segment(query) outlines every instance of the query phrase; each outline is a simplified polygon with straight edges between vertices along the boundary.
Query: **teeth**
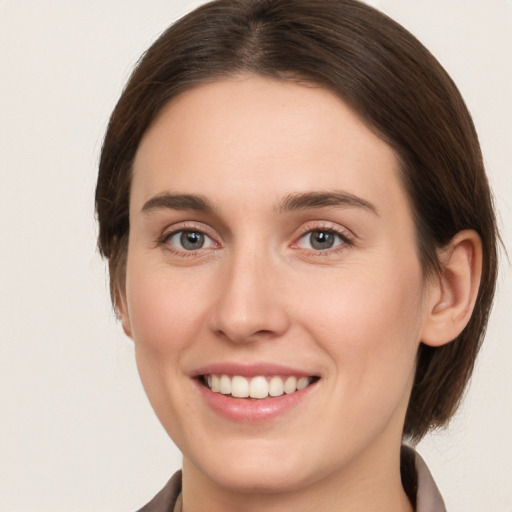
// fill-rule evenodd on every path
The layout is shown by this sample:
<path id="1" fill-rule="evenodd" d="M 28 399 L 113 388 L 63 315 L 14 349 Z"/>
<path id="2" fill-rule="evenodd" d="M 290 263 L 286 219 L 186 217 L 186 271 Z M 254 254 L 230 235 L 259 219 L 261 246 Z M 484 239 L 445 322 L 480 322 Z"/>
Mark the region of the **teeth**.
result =
<path id="1" fill-rule="evenodd" d="M 242 376 L 235 376 L 231 377 L 224 375 L 208 375 L 204 380 L 208 387 L 214 392 L 219 392 L 225 395 L 231 395 L 237 398 L 248 398 L 263 399 L 269 396 L 274 397 L 280 396 L 284 394 L 290 394 L 303 389 L 307 387 L 313 380 L 309 377 L 301 377 L 289 376 L 284 379 L 279 376 L 274 376 L 270 378 L 263 376 L 258 376 L 248 379 Z"/>
<path id="2" fill-rule="evenodd" d="M 276 396 L 280 396 L 284 393 L 284 389 L 283 380 L 279 377 L 272 377 L 269 383 L 269 395 L 274 397 Z"/>
<path id="3" fill-rule="evenodd" d="M 269 392 L 269 385 L 265 377 L 260 376 L 252 378 L 249 385 L 249 389 L 250 393 L 249 394 L 251 398 L 257 398 L 261 399 L 267 397 Z"/>
<path id="4" fill-rule="evenodd" d="M 219 392 L 220 390 L 220 386 L 219 377 L 215 375 L 211 375 L 211 383 L 209 378 L 208 382 L 208 386 L 212 389 L 211 390 L 215 392 Z"/>
<path id="5" fill-rule="evenodd" d="M 305 388 L 309 385 L 309 381 L 310 382 L 308 377 L 302 377 L 297 380 L 297 385 L 296 383 L 297 390 L 300 390 Z"/>
<path id="6" fill-rule="evenodd" d="M 284 383 L 284 391 L 286 394 L 290 394 L 296 391 L 297 387 L 296 388 L 297 383 L 297 379 L 295 377 L 291 376 L 292 377 L 288 377 Z"/>
<path id="7" fill-rule="evenodd" d="M 220 378 L 219 385 L 219 390 L 221 394 L 231 394 L 231 380 L 228 376 L 224 375 L 223 374 Z"/>
<path id="8" fill-rule="evenodd" d="M 244 398 L 249 396 L 250 392 L 248 380 L 240 376 L 234 376 L 231 382 L 231 393 L 233 397 Z"/>

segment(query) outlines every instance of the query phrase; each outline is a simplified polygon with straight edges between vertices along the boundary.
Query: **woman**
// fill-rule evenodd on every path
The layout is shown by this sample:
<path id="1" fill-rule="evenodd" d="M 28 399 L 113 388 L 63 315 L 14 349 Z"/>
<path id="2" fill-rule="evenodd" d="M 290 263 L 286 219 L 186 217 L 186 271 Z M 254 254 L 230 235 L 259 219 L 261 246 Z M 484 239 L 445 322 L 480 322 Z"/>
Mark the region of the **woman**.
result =
<path id="1" fill-rule="evenodd" d="M 489 314 L 496 277 L 496 231 L 492 202 L 473 123 L 456 87 L 439 64 L 413 36 L 379 12 L 354 0 L 219 0 L 204 5 L 170 27 L 141 59 L 112 115 L 102 151 L 96 197 L 100 250 L 109 261 L 112 297 L 124 329 L 134 341 L 139 372 L 148 397 L 164 428 L 183 453 L 183 469 L 143 511 L 262 510 L 365 510 L 434 512 L 445 508 L 424 463 L 403 442 L 413 443 L 452 417 L 470 375 Z"/>

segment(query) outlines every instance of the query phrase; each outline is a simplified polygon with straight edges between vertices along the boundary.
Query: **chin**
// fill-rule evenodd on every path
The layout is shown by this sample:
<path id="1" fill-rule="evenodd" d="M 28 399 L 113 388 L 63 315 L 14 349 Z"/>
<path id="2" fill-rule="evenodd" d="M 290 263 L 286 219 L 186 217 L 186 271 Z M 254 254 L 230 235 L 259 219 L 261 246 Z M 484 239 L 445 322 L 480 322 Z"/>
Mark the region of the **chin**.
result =
<path id="1" fill-rule="evenodd" d="M 276 450 L 271 454 L 265 454 L 265 450 L 261 449 L 231 451 L 231 456 L 219 457 L 212 453 L 207 457 L 201 456 L 195 465 L 190 459 L 188 463 L 184 459 L 184 469 L 187 470 L 189 463 L 193 465 L 195 471 L 199 471 L 208 479 L 220 487 L 239 493 L 253 493 L 268 494 L 292 491 L 307 485 L 309 479 L 310 465 L 306 466 L 293 451 L 286 450 L 287 455 L 282 456 L 282 450 Z"/>
<path id="2" fill-rule="evenodd" d="M 207 475 L 219 485 L 234 492 L 246 493 L 270 494 L 295 491 L 305 485 L 305 476 L 295 468 L 284 467 L 276 463 L 272 465 L 256 465 L 252 466 L 248 464 L 246 467 L 237 467 L 236 472 L 229 468 L 217 471 L 215 475 Z"/>

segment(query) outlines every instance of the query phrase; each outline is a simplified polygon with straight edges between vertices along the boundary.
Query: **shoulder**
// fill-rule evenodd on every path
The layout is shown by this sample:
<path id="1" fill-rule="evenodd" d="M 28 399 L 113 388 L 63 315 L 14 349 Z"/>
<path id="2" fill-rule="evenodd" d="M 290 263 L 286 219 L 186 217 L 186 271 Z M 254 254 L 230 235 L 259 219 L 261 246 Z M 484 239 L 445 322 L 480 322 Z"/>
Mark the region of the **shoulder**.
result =
<path id="1" fill-rule="evenodd" d="M 163 488 L 150 502 L 136 512 L 173 512 L 177 500 L 181 492 L 181 486 L 182 478 L 181 471 L 177 471 Z"/>
<path id="2" fill-rule="evenodd" d="M 401 451 L 401 463 L 402 481 L 405 489 L 411 501 L 415 502 L 416 512 L 446 512 L 445 505 L 438 488 L 425 462 L 417 452 L 411 448 L 404 445 Z"/>

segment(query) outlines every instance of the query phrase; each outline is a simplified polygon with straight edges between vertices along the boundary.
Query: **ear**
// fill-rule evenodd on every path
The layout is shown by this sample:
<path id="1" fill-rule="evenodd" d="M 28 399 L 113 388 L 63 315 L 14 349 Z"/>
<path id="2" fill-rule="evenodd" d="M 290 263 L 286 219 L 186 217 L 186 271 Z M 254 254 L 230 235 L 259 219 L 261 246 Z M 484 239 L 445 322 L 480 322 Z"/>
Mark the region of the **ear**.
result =
<path id="1" fill-rule="evenodd" d="M 126 296 L 126 292 L 118 289 L 116 292 L 116 296 L 115 305 L 117 315 L 121 323 L 124 333 L 130 338 L 132 338 L 132 332 L 131 325 L 127 303 Z"/>
<path id="2" fill-rule="evenodd" d="M 431 281 L 428 297 L 427 312 L 428 316 L 424 325 L 421 341 L 431 346 L 441 346 L 455 339 L 463 330 L 471 317 L 478 293 L 481 278 L 482 264 L 482 246 L 480 236 L 473 230 L 463 230 L 455 235 L 448 245 L 439 251 L 438 255 L 441 265 L 440 275 L 434 277 Z"/>

